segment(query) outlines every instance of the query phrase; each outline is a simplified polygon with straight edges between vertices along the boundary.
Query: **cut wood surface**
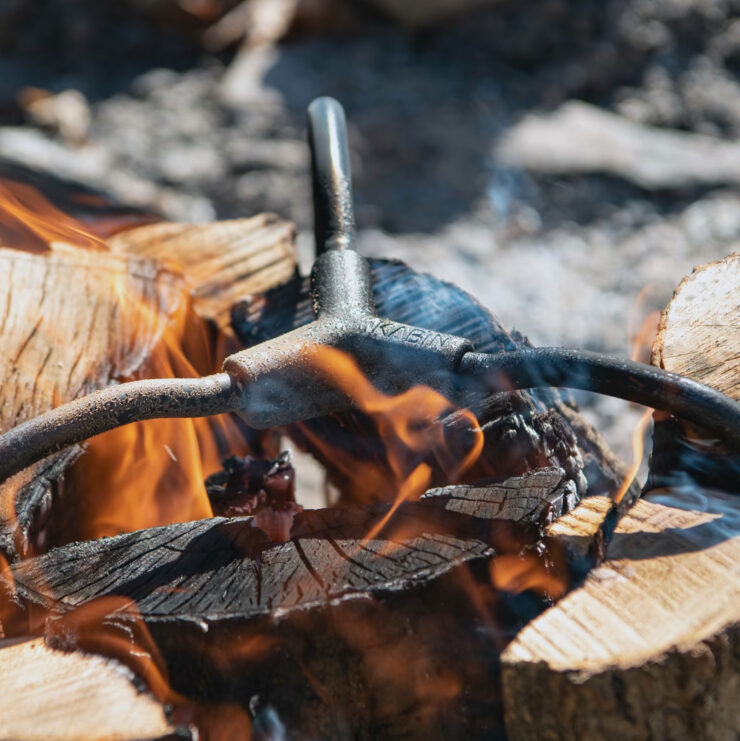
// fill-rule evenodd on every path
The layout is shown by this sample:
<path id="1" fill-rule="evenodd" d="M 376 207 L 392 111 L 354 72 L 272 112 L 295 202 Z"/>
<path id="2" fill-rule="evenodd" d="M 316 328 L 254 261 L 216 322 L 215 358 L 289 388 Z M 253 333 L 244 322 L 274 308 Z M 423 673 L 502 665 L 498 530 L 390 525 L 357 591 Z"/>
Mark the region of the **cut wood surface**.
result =
<path id="1" fill-rule="evenodd" d="M 148 357 L 165 329 L 169 317 L 178 311 L 189 296 L 181 278 L 147 260 L 128 259 L 102 251 L 67 248 L 40 255 L 0 248 L 0 297 L 3 352 L 0 358 L 0 375 L 3 379 L 0 409 L 0 427 L 3 431 L 62 403 L 110 384 L 117 378 L 134 375 Z M 11 554 L 19 543 L 12 543 L 7 527 L 14 524 L 16 499 L 22 539 L 43 526 L 38 516 L 51 508 L 51 478 L 48 473 L 61 458 L 62 468 L 80 453 L 79 446 L 37 464 L 2 484 L 2 520 L 6 525 L 2 550 Z M 134 322 L 121 303 L 126 299 L 138 308 Z"/>
<path id="2" fill-rule="evenodd" d="M 740 255 L 736 253 L 721 260 L 698 267 L 682 281 L 662 315 L 658 333 L 653 346 L 652 363 L 667 370 L 686 375 L 720 390 L 736 399 L 740 399 Z"/>
<path id="3" fill-rule="evenodd" d="M 563 470 L 550 467 L 483 487 L 451 486 L 430 491 L 421 501 L 402 504 L 391 519 L 370 541 L 364 538 L 386 517 L 390 504 L 304 511 L 296 516 L 288 543 L 272 544 L 251 518 L 213 518 L 143 530 L 114 537 L 70 544 L 11 566 L 12 582 L 5 584 L 24 600 L 57 612 L 69 611 L 96 599 L 115 595 L 135 599 L 138 612 L 147 621 L 192 621 L 246 620 L 291 609 L 326 605 L 330 600 L 405 589 L 414 584 L 425 583 L 471 559 L 488 559 L 494 554 L 495 534 L 490 523 L 517 523 L 526 537 L 537 537 L 551 521 L 569 508 L 564 499 L 574 496 L 574 488 Z"/>
<path id="4" fill-rule="evenodd" d="M 571 511 L 578 500 L 575 484 L 566 475 L 562 469 L 548 468 L 529 472 L 521 476 L 508 479 L 498 484 L 478 485 L 460 485 L 430 490 L 422 497 L 422 501 L 444 503 L 445 510 L 487 520 L 506 520 L 521 524 L 528 523 L 542 527 Z"/>
<path id="5" fill-rule="evenodd" d="M 19 741 L 129 741 L 168 737 L 177 730 L 167 721 L 162 706 L 146 693 L 135 688 L 129 671 L 117 662 L 94 655 L 57 651 L 46 646 L 42 638 L 0 642 L 0 738 Z"/>
<path id="6" fill-rule="evenodd" d="M 484 533 L 476 518 L 451 514 L 432 501 L 401 506 L 386 531 L 366 543 L 362 539 L 388 512 L 388 505 L 307 511 L 296 518 L 290 542 L 274 545 L 250 518 L 215 518 L 145 530 L 106 539 L 72 544 L 14 566 L 12 572 L 20 598 L 56 611 L 68 611 L 101 597 L 116 595 L 135 598 L 139 614 L 147 621 L 184 622 L 248 619 L 296 608 L 322 607 L 332 600 L 366 595 L 370 592 L 403 590 L 414 584 L 429 581 L 472 558 L 489 558 L 494 552 L 484 541 Z M 551 488 L 557 488 L 563 477 L 562 471 L 551 477 Z M 509 489 L 514 491 L 516 482 L 509 482 Z M 441 495 L 440 505 L 448 501 Z"/>
<path id="7" fill-rule="evenodd" d="M 662 480 L 672 475 L 676 485 L 648 490 L 621 521 L 608 550 L 606 562 L 589 574 L 583 585 L 525 627 L 503 653 L 503 682 L 507 732 L 513 741 L 532 738 L 731 739 L 740 734 L 740 541 L 740 498 L 724 490 L 728 468 L 710 465 L 704 458 L 704 481 L 698 485 L 684 470 L 662 471 Z M 737 256 L 699 268 L 681 284 L 664 314 L 652 358 L 667 369 L 691 375 L 736 397 L 740 396 L 740 367 L 730 359 L 737 356 L 740 284 Z M 608 506 L 607 499 L 586 500 L 549 529 L 552 534 L 576 545 L 595 532 Z M 680 425 L 658 421 L 653 459 L 665 464 L 664 446 L 675 443 L 670 434 L 657 434 L 661 424 L 672 424 L 671 434 L 680 434 Z M 672 455 L 673 466 L 681 466 L 680 455 Z"/>

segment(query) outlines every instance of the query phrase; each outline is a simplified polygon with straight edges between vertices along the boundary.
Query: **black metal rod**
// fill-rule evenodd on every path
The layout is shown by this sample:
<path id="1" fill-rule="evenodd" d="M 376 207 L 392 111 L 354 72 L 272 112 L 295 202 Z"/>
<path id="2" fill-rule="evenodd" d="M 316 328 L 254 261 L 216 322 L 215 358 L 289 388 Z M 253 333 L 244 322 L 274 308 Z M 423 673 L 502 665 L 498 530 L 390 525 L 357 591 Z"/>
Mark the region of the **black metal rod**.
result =
<path id="1" fill-rule="evenodd" d="M 308 108 L 308 139 L 311 152 L 316 249 L 317 256 L 329 250 L 354 249 L 355 227 L 353 198 L 346 124 L 344 110 L 339 102 L 329 97 L 322 97 L 313 101 Z"/>
<path id="2" fill-rule="evenodd" d="M 317 258 L 311 275 L 315 317 L 367 315 L 373 313 L 372 284 L 368 262 L 354 251 L 355 235 L 354 211 L 345 115 L 341 104 L 332 98 L 322 97 L 312 102 L 308 109 L 308 135 L 311 155 L 316 251 Z"/>
<path id="3" fill-rule="evenodd" d="M 610 357 L 597 353 L 559 348 L 536 348 L 491 354 L 481 353 L 467 353 L 462 359 L 459 370 L 476 384 L 482 382 L 488 392 L 543 387 L 563 387 L 585 390 L 620 398 L 670 413 L 715 435 L 732 448 L 740 451 L 740 403 L 712 388 L 688 378 L 644 364 Z"/>
<path id="4" fill-rule="evenodd" d="M 237 410 L 243 397 L 235 381 L 226 372 L 201 378 L 141 380 L 109 387 L 63 405 L 30 420 L 0 435 L 0 482 L 50 454 L 109 430 L 136 421 L 157 418 L 188 417 L 201 417 Z"/>

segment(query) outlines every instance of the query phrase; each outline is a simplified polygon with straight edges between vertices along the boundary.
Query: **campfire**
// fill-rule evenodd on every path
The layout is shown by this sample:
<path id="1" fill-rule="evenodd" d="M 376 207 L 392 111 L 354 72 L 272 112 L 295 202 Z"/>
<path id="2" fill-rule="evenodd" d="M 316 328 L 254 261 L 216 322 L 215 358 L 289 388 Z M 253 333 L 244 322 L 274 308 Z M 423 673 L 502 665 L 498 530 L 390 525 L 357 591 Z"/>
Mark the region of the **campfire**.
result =
<path id="1" fill-rule="evenodd" d="M 321 98 L 308 109 L 318 253 L 310 278 L 296 272 L 292 226 L 271 215 L 211 224 L 86 225 L 59 211 L 30 187 L 0 183 L 4 374 L 0 460 L 0 624 L 8 667 L 5 700 L 0 699 L 0 735 L 45 738 L 157 738 L 176 733 L 194 738 L 519 738 L 602 737 L 617 722 L 628 737 L 673 712 L 676 729 L 695 728 L 712 702 L 729 701 L 712 719 L 720 730 L 738 726 L 730 688 L 736 685 L 736 580 L 726 587 L 740 544 L 731 493 L 737 491 L 740 408 L 737 369 L 726 366 L 722 335 L 695 335 L 698 287 L 737 285 L 738 256 L 689 277 L 662 318 L 651 365 L 562 348 L 534 348 L 459 288 L 391 260 L 366 260 L 354 250 L 354 218 L 344 115 L 338 102 Z M 561 388 L 579 388 L 614 395 L 655 409 L 655 440 L 649 480 L 642 499 L 635 479 L 641 453 L 631 468 L 619 461 Z M 307 505 L 289 447 L 311 454 L 339 498 L 322 509 Z M 684 685 L 699 643 L 724 662 L 716 675 L 699 675 L 692 691 Z M 33 718 L 34 671 L 50 678 L 54 710 Z M 718 605 L 705 598 L 721 585 L 731 594 Z M 91 694 L 93 670 L 107 696 Z M 687 615 L 672 620 L 679 593 Z M 732 301 L 729 288 L 715 306 Z"/>

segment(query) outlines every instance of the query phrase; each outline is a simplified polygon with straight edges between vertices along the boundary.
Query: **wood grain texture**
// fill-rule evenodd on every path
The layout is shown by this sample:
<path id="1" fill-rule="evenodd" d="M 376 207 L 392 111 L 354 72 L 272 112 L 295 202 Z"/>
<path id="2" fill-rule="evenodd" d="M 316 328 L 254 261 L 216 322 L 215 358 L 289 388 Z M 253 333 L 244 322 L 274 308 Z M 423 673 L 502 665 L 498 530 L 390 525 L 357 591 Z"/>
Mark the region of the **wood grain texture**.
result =
<path id="1" fill-rule="evenodd" d="M 117 595 L 135 600 L 139 614 L 148 622 L 161 620 L 173 625 L 179 621 L 215 624 L 222 620 L 249 620 L 262 615 L 326 605 L 330 600 L 366 595 L 374 591 L 404 590 L 414 584 L 429 581 L 472 558 L 489 558 L 494 552 L 479 538 L 440 531 L 432 524 L 439 516 L 435 507 L 418 505 L 399 511 L 392 528 L 400 536 L 362 541 L 364 534 L 386 513 L 387 507 L 350 511 L 314 510 L 298 518 L 291 541 L 274 546 L 249 518 L 215 518 L 151 529 L 100 540 L 80 543 L 54 550 L 38 559 L 19 563 L 12 571 L 20 598 L 64 613 L 98 598 Z"/>
<path id="2" fill-rule="evenodd" d="M 122 377 L 133 377 L 159 341 L 170 318 L 190 299 L 182 278 L 149 260 L 122 257 L 101 251 L 61 248 L 42 256 L 0 248 L 0 333 L 3 339 L 0 372 L 3 382 L 0 409 L 0 429 L 6 430 L 53 407 L 107 385 Z M 10 479 L 0 487 L 0 519 L 5 523 L 2 550 L 7 553 L 23 550 L 31 533 L 51 508 L 53 482 L 82 450 L 78 447 L 53 456 Z M 125 305 L 136 306 L 134 323 Z"/>
<path id="3" fill-rule="evenodd" d="M 41 255 L 0 247 L 0 333 L 4 339 L 0 370 L 4 381 L 0 399 L 0 430 L 8 429 L 57 405 L 114 383 L 167 371 L 148 367 L 156 348 L 178 335 L 184 338 L 183 353 L 198 373 L 207 373 L 217 369 L 203 366 L 202 358 L 188 357 L 191 349 L 205 356 L 216 355 L 229 345 L 222 325 L 220 338 L 210 339 L 203 320 L 225 323 L 232 301 L 275 286 L 289 279 L 295 270 L 294 229 L 289 223 L 268 214 L 235 221 L 199 225 L 160 223 L 121 232 L 104 244 L 113 251 L 81 249 L 58 243 Z M 75 446 L 33 466 L 0 487 L 0 551 L 11 559 L 29 551 L 43 551 L 48 545 L 47 525 L 65 469 L 80 455 L 83 446 Z M 203 341 L 218 346 L 203 353 Z"/>
<path id="4" fill-rule="evenodd" d="M 528 625 L 504 651 L 502 676 L 507 728 L 510 738 L 605 739 L 735 738 L 740 726 L 740 712 L 736 700 L 740 687 L 740 521 L 734 495 L 664 490 L 638 502 L 620 524 L 604 564 L 589 575 L 584 585 Z"/>
<path id="5" fill-rule="evenodd" d="M 176 730 L 166 719 L 162 706 L 146 693 L 136 689 L 127 668 L 108 659 L 82 653 L 66 653 L 49 648 L 41 638 L 0 642 L 0 738 L 18 741 L 129 741 L 168 737 Z"/>
<path id="6" fill-rule="evenodd" d="M 568 479 L 564 471 L 558 468 L 546 468 L 529 472 L 521 476 L 507 479 L 497 484 L 479 485 L 460 485 L 431 490 L 422 497 L 422 501 L 434 499 L 443 503 L 446 510 L 486 520 L 506 520 L 520 524 L 531 523 L 543 528 L 574 508 L 578 499 L 575 484 Z"/>
<path id="7" fill-rule="evenodd" d="M 698 267 L 681 282 L 669 304 L 662 314 L 658 334 L 653 346 L 653 364 L 668 370 L 686 375 L 715 388 L 736 399 L 740 399 L 740 279 L 740 254 L 736 253 L 722 260 Z"/>
<path id="8" fill-rule="evenodd" d="M 112 251 L 157 261 L 160 265 L 171 265 L 184 275 L 194 291 L 194 305 L 199 315 L 217 322 L 223 330 L 229 325 L 231 305 L 246 297 L 263 292 L 288 281 L 295 274 L 296 262 L 294 243 L 295 229 L 292 224 L 271 214 L 261 214 L 254 217 L 206 224 L 191 224 L 164 222 L 124 231 L 109 240 Z"/>
<path id="9" fill-rule="evenodd" d="M 735 739 L 740 731 L 740 711 L 737 700 L 740 689 L 740 501 L 737 497 L 733 457 L 684 433 L 684 428 L 672 420 L 657 420 L 648 490 L 621 521 L 607 552 L 607 560 L 587 576 L 585 583 L 527 626 L 508 647 L 502 657 L 507 732 L 513 741 L 538 737 L 552 739 Z M 664 313 L 652 360 L 668 370 L 689 374 L 734 396 L 740 389 L 740 365 L 735 361 L 740 317 L 740 261 L 736 255 L 700 268 L 682 282 Z M 581 550 L 598 528 L 610 502 L 600 498 L 583 501 L 575 510 L 550 527 L 548 532 Z"/>

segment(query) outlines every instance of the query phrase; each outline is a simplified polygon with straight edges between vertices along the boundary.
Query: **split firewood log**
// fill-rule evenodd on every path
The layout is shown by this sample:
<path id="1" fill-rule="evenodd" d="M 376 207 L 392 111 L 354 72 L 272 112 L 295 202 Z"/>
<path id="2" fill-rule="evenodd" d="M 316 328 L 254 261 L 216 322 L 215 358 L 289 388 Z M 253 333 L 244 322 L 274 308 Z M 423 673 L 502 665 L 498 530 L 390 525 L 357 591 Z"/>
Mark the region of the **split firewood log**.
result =
<path id="1" fill-rule="evenodd" d="M 150 355 L 170 316 L 182 308 L 186 296 L 179 278 L 147 261 L 127 260 L 104 251 L 69 248 L 38 255 L 0 248 L 0 293 L 3 297 L 3 352 L 0 364 L 2 379 L 1 429 L 8 429 L 59 404 L 110 384 L 114 379 L 133 375 Z M 76 445 L 35 465 L 2 484 L 3 553 L 25 552 L 33 540 L 36 548 L 45 548 L 43 533 L 51 511 L 56 485 L 66 467 L 80 455 L 82 449 Z M 134 326 L 119 309 L 115 291 L 135 302 L 152 320 Z"/>
<path id="2" fill-rule="evenodd" d="M 21 741 L 130 741 L 170 737 L 177 729 L 167 721 L 162 706 L 147 693 L 137 689 L 130 680 L 128 667 L 105 658 L 88 654 L 63 652 L 49 648 L 41 638 L 0 641 L 0 659 L 3 669 L 0 679 L 0 738 Z"/>
<path id="3" fill-rule="evenodd" d="M 111 251 L 156 261 L 160 264 L 174 266 L 194 289 L 194 308 L 199 315 L 216 322 L 222 332 L 230 325 L 230 310 L 233 304 L 246 295 L 263 293 L 267 290 L 290 280 L 296 271 L 294 240 L 295 231 L 291 224 L 271 214 L 261 214 L 249 219 L 239 219 L 206 224 L 188 224 L 165 222 L 128 230 L 109 240 Z"/>
<path id="4" fill-rule="evenodd" d="M 740 351 L 740 254 L 736 253 L 720 261 L 701 266 L 683 280 L 662 316 L 658 334 L 653 347 L 653 364 L 686 375 L 723 391 L 735 399 L 740 399 L 740 373 L 738 359 Z M 740 494 L 740 455 L 728 450 L 722 443 L 703 432 L 665 417 L 656 417 L 655 430 L 656 447 L 651 465 L 651 487 L 677 484 L 687 477 L 698 483 Z"/>
<path id="5" fill-rule="evenodd" d="M 737 696 L 740 678 L 740 513 L 737 458 L 727 454 L 719 440 L 706 439 L 702 432 L 656 414 L 653 456 L 645 495 L 619 524 L 602 566 L 589 574 L 584 584 L 527 626 L 504 651 L 502 676 L 507 733 L 513 741 L 535 737 L 608 739 L 736 738 L 740 724 Z M 700 267 L 682 282 L 663 315 L 653 350 L 653 362 L 714 386 L 736 399 L 740 398 L 740 367 L 737 363 L 740 283 L 740 255 Z M 575 543 L 592 537 L 610 503 L 599 498 L 588 500 L 552 527 L 551 533 Z"/>
<path id="6" fill-rule="evenodd" d="M 62 403 L 120 381 L 166 373 L 181 375 L 205 374 L 218 369 L 219 338 L 218 323 L 234 299 L 224 286 L 243 295 L 263 290 L 291 277 L 295 269 L 292 226 L 269 215 L 214 225 L 165 224 L 142 227 L 117 236 L 110 245 L 94 237 L 84 237 L 84 229 L 69 219 L 49 232 L 49 244 L 33 242 L 34 253 L 0 246 L 0 298 L 2 309 L 3 352 L 0 369 L 4 382 L 0 399 L 0 429 L 7 429 Z M 53 503 L 76 487 L 68 475 L 64 484 L 64 471 L 79 457 L 83 446 L 74 446 L 29 468 L 0 487 L 0 552 L 11 560 L 29 551 L 43 551 L 51 542 L 92 535 L 81 525 L 62 534 L 65 528 Z M 210 514 L 204 490 L 201 504 L 182 501 L 180 520 Z M 216 464 L 224 451 L 218 450 L 211 456 Z M 158 522 L 131 522 L 133 528 Z M 173 359 L 174 345 L 184 360 Z M 192 442 L 192 432 L 179 437 Z M 105 447 L 104 435 L 96 440 Z"/>

